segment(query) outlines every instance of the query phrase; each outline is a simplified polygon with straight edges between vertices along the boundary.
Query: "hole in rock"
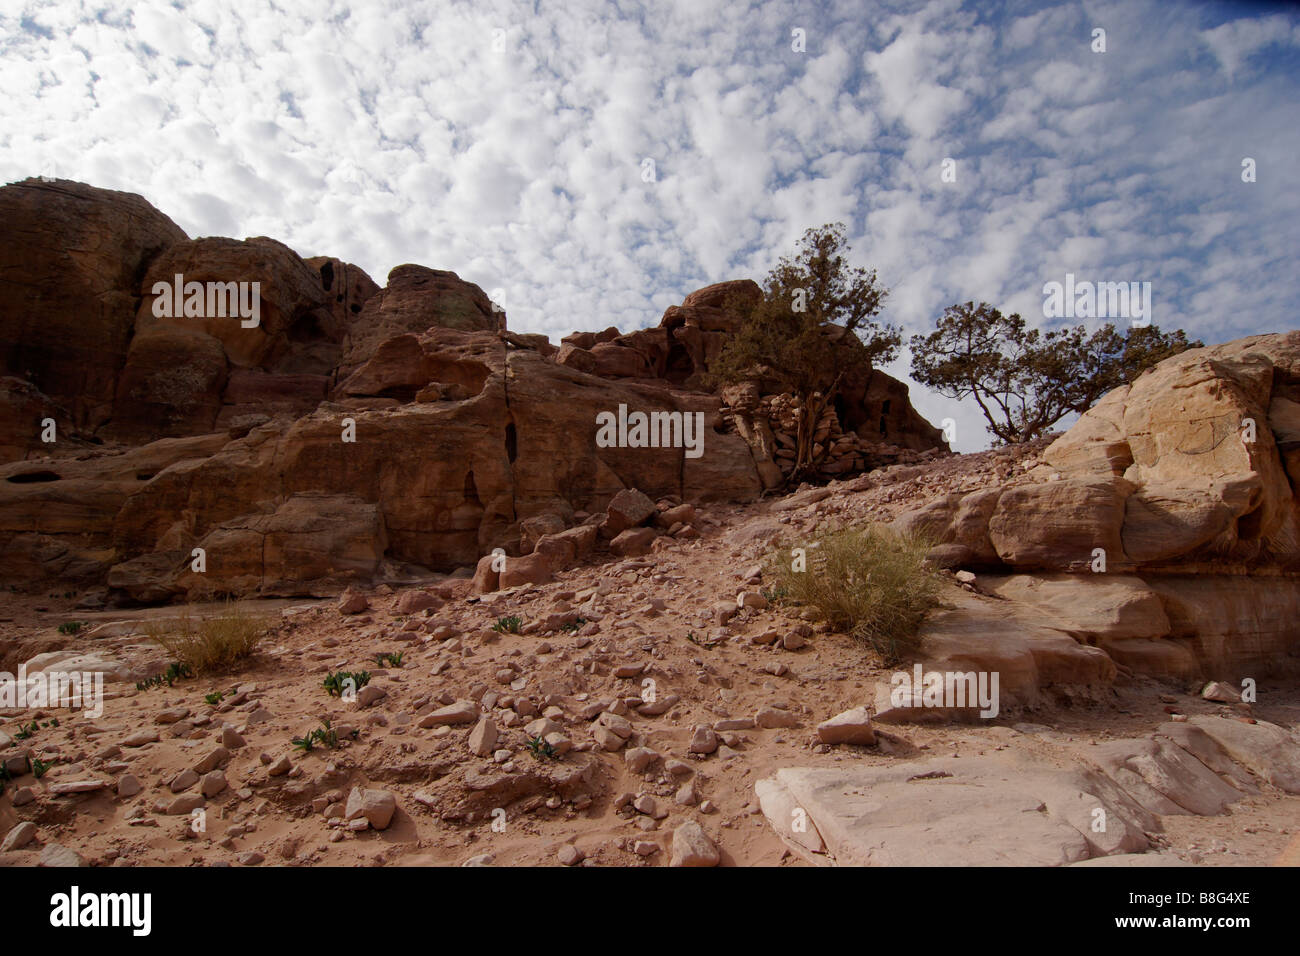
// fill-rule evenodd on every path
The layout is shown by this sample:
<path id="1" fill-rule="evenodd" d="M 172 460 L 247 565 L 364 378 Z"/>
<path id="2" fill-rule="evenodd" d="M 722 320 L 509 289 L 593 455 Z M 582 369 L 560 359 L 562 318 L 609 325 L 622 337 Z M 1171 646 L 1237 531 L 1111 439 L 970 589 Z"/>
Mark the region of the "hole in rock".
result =
<path id="1" fill-rule="evenodd" d="M 61 480 L 61 476 L 51 471 L 37 471 L 13 475 L 7 478 L 7 481 L 11 483 L 27 483 L 50 482 Z"/>
<path id="2" fill-rule="evenodd" d="M 334 271 L 332 262 L 326 261 L 320 268 L 320 274 L 324 291 L 328 291 L 332 288 L 334 280 Z"/>

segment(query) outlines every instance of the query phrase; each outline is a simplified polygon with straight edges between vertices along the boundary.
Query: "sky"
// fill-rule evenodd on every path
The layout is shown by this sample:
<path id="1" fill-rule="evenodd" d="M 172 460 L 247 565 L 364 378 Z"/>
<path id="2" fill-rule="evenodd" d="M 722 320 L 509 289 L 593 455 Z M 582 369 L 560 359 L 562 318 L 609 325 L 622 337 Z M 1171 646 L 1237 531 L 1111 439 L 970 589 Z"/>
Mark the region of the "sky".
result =
<path id="1" fill-rule="evenodd" d="M 1284 5 L 1158 2 L 719 2 L 368 0 L 353 7 L 333 0 L 0 3 L 0 183 L 43 174 L 141 194 L 192 235 L 274 236 L 305 256 L 330 255 L 358 264 L 382 285 L 390 268 L 408 261 L 451 270 L 483 287 L 508 313 L 510 329 L 561 337 L 576 329 L 648 328 L 692 289 L 729 278 L 761 278 L 810 226 L 843 221 L 855 264 L 875 269 L 889 292 L 881 318 L 911 334 L 928 332 L 948 304 L 984 300 L 1046 329 L 1075 321 L 1044 318 L 1044 283 L 1055 281 L 1151 282 L 1152 323 L 1210 343 L 1293 328 L 1300 295 L 1300 15 Z M 954 421 L 954 448 L 973 451 L 989 443 L 979 411 L 912 384 L 913 405 L 932 422 Z M 885 370 L 907 380 L 907 349 Z"/>

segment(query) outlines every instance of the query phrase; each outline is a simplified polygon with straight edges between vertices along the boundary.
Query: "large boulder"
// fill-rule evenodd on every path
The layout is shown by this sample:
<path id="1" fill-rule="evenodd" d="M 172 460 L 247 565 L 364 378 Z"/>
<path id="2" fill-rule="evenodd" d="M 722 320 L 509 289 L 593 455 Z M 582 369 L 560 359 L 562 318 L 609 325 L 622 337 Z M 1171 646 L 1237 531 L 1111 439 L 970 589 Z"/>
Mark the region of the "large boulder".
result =
<path id="1" fill-rule="evenodd" d="M 126 360 L 140 300 L 140 278 L 166 249 L 188 239 L 179 227 L 138 195 L 96 188 L 75 182 L 30 179 L 0 188 L 0 279 L 0 347 L 4 373 L 24 379 L 68 410 L 76 426 L 92 431 L 112 417 L 118 376 Z"/>

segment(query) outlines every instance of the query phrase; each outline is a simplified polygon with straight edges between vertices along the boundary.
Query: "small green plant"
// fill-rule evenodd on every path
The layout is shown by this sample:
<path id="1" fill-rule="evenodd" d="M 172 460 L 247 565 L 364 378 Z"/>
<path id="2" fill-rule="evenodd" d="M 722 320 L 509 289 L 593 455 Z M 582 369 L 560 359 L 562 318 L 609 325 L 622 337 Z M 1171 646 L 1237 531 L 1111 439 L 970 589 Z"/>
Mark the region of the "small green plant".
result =
<path id="1" fill-rule="evenodd" d="M 31 769 L 33 774 L 36 779 L 41 779 L 53 764 L 53 761 L 47 763 L 36 757 L 32 757 L 30 760 Z"/>
<path id="2" fill-rule="evenodd" d="M 542 736 L 538 735 L 529 739 L 526 744 L 527 747 L 534 757 L 538 759 L 547 759 L 556 760 L 560 756 L 553 746 L 544 740 Z"/>
<path id="3" fill-rule="evenodd" d="M 776 605 L 784 603 L 790 595 L 789 589 L 783 585 L 762 589 L 761 593 L 770 605 Z"/>
<path id="4" fill-rule="evenodd" d="M 578 631 L 583 626 L 589 621 L 585 618 L 579 617 L 575 620 L 561 625 L 560 630 L 565 632 L 574 633 Z"/>
<path id="5" fill-rule="evenodd" d="M 368 671 L 353 672 L 342 671 L 335 673 L 331 671 L 323 681 L 323 686 L 330 696 L 342 696 L 346 688 L 346 684 L 349 679 L 354 682 L 354 690 L 358 691 L 369 683 L 371 675 Z"/>
<path id="6" fill-rule="evenodd" d="M 15 734 L 15 739 L 24 740 L 28 739 L 34 735 L 39 728 L 38 723 L 34 720 L 28 724 L 24 724 L 20 721 L 18 730 Z"/>
<path id="7" fill-rule="evenodd" d="M 88 626 L 88 622 L 75 620 L 60 624 L 57 629 L 60 634 L 71 635 L 78 633 L 84 627 Z"/>
<path id="8" fill-rule="evenodd" d="M 785 542 L 770 555 L 763 573 L 788 595 L 789 603 L 814 607 L 831 626 L 867 643 L 890 665 L 915 650 L 917 632 L 926 615 L 938 604 L 940 579 L 925 561 L 931 543 L 920 536 L 905 535 L 877 524 L 824 532 L 817 535 L 813 547 L 807 542 Z M 805 549 L 806 565 L 794 566 L 790 560 L 792 547 Z"/>
<path id="9" fill-rule="evenodd" d="M 522 624 L 522 619 L 516 616 L 500 617 L 492 627 L 492 630 L 503 633 L 519 634 Z"/>
<path id="10" fill-rule="evenodd" d="M 376 659 L 377 665 L 381 668 L 385 666 L 386 662 L 393 667 L 401 667 L 404 659 L 404 652 L 387 652 L 376 655 Z"/>
<path id="11" fill-rule="evenodd" d="M 194 671 L 186 664 L 179 661 L 173 661 L 164 672 L 136 683 L 137 690 L 142 691 L 148 690 L 166 683 L 168 687 L 172 687 L 175 681 L 184 678 L 194 678 Z"/>
<path id="12" fill-rule="evenodd" d="M 206 694 L 204 698 L 206 703 L 215 706 L 221 703 L 221 702 L 227 694 L 222 691 L 217 691 Z"/>
<path id="13" fill-rule="evenodd" d="M 321 727 L 311 731 L 301 737 L 292 738 L 291 742 L 295 749 L 305 752 L 309 752 L 318 744 L 328 749 L 332 749 L 338 746 L 338 734 L 336 729 L 332 728 L 330 719 L 326 719 L 322 722 Z M 354 731 L 352 737 L 356 737 L 358 732 Z"/>
<path id="14" fill-rule="evenodd" d="M 720 642 L 719 640 L 703 641 L 696 637 L 695 632 L 691 631 L 686 635 L 688 641 L 701 647 L 706 649 L 714 647 Z"/>

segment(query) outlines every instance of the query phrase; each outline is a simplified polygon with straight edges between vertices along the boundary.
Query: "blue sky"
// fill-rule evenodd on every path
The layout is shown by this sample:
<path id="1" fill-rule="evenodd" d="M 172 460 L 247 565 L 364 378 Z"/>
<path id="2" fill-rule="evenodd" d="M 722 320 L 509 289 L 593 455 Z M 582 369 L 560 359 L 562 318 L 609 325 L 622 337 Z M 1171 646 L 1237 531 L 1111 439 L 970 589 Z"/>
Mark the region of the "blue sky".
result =
<path id="1" fill-rule="evenodd" d="M 1212 342 L 1295 327 L 1300 239 L 1300 17 L 1284 6 L 1155 2 L 925 3 L 545 2 L 299 2 L 0 3 L 0 182 L 48 174 L 141 193 L 193 235 L 275 236 L 305 255 L 330 254 L 362 265 L 381 285 L 390 267 L 410 261 L 453 270 L 482 286 L 507 308 L 511 328 L 559 337 L 574 330 L 656 325 L 664 308 L 705 283 L 764 273 L 811 224 L 846 222 L 857 262 L 876 269 L 891 292 L 883 317 L 911 333 L 926 331 L 948 303 L 984 299 L 1042 325 L 1042 284 L 1065 278 L 1152 282 L 1154 324 Z M 979 412 L 913 386 L 913 402 L 932 422 L 954 417 L 962 450 L 987 443 Z M 1256 161 L 1257 182 L 1241 182 L 1244 158 Z M 943 159 L 956 160 L 956 182 L 941 181 Z M 1095 28 L 1106 30 L 1106 52 L 1092 51 Z M 792 50 L 793 30 L 804 30 L 806 52 Z M 889 371 L 906 377 L 907 353 Z"/>

